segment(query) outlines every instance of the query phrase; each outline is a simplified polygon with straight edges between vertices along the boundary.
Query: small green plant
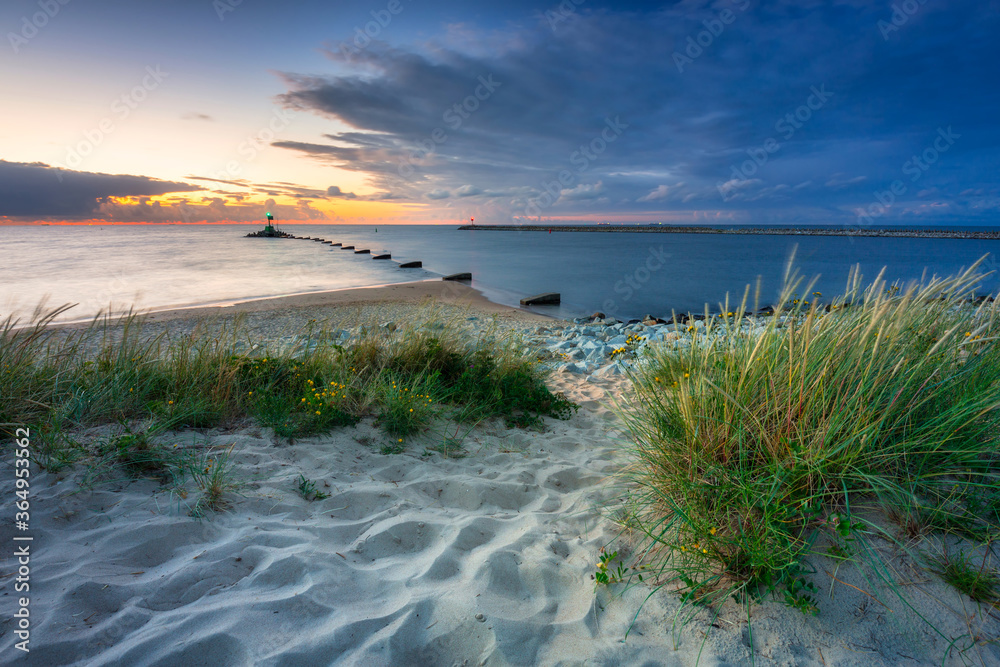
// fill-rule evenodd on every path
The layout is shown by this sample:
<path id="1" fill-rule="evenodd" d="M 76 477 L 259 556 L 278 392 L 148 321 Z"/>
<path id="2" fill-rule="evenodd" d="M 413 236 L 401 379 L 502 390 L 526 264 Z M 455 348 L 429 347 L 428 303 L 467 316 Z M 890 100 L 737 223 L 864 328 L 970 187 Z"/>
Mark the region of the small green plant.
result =
<path id="1" fill-rule="evenodd" d="M 966 555 L 960 553 L 945 555 L 931 561 L 931 570 L 940 576 L 947 583 L 957 590 L 975 601 L 985 603 L 993 603 L 1000 602 L 1000 574 L 995 570 L 987 569 L 985 561 L 977 567 Z"/>
<path id="2" fill-rule="evenodd" d="M 316 487 L 314 482 L 304 477 L 304 475 L 300 474 L 298 479 L 297 488 L 302 497 L 308 501 L 316 501 L 325 499 L 329 497 L 329 494 L 319 491 Z"/>
<path id="3" fill-rule="evenodd" d="M 425 452 L 429 454 L 433 452 L 439 453 L 445 458 L 452 458 L 457 459 L 466 457 L 468 453 L 463 446 L 463 439 L 445 435 L 442 439 L 440 443 L 427 447 Z"/>
<path id="4" fill-rule="evenodd" d="M 85 447 L 65 431 L 61 420 L 57 418 L 48 424 L 44 424 L 39 428 L 33 428 L 32 432 L 38 434 L 33 444 L 31 453 L 34 461 L 41 468 L 52 473 L 58 473 L 65 469 L 70 467 L 85 454 Z"/>
<path id="5" fill-rule="evenodd" d="M 597 585 L 608 585 L 624 581 L 628 575 L 628 571 L 623 561 L 619 561 L 616 568 L 612 568 L 613 561 L 619 556 L 617 551 L 608 553 L 602 548 L 599 555 L 599 559 L 597 563 L 597 570 L 594 575 L 594 579 Z M 637 577 L 639 581 L 643 580 L 642 575 L 637 573 Z"/>
<path id="6" fill-rule="evenodd" d="M 228 507 L 227 492 L 239 490 L 243 484 L 232 478 L 233 470 L 232 458 L 233 444 L 224 449 L 211 449 L 200 452 L 192 452 L 188 461 L 187 471 L 202 494 L 191 511 L 192 516 L 203 516 L 206 509 L 214 511 L 218 511 Z"/>
<path id="7" fill-rule="evenodd" d="M 383 445 L 380 449 L 380 453 L 384 455 L 389 455 L 402 454 L 407 449 L 403 438 L 398 438 L 391 443 Z"/>
<path id="8" fill-rule="evenodd" d="M 183 475 L 183 463 L 174 449 L 154 442 L 153 438 L 159 429 L 145 429 L 134 433 L 127 423 L 121 423 L 122 431 L 98 443 L 96 447 L 96 457 L 91 463 L 90 477 L 94 479 L 112 474 L 112 468 L 123 470 L 130 477 L 134 478 L 148 476 L 156 477 L 165 483 Z"/>
<path id="9" fill-rule="evenodd" d="M 437 413 L 433 398 L 430 393 L 430 387 L 436 384 L 437 376 L 418 376 L 409 382 L 389 376 L 381 392 L 381 410 L 376 421 L 390 436 L 401 437 L 411 436 L 428 426 Z"/>

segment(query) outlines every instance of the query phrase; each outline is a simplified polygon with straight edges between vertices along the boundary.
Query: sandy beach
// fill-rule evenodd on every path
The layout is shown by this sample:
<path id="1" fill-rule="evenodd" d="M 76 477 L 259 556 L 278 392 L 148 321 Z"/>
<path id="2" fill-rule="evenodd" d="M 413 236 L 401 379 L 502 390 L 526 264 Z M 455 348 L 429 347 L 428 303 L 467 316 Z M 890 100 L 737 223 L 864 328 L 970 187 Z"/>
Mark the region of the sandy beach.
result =
<path id="1" fill-rule="evenodd" d="M 290 444 L 251 422 L 230 430 L 179 431 L 157 436 L 163 442 L 232 451 L 235 478 L 242 483 L 223 509 L 192 518 L 189 498 L 152 480 L 106 480 L 90 486 L 81 470 L 32 471 L 31 653 L 16 651 L 15 623 L 7 614 L 0 625 L 0 663 L 15 665 L 297 666 L 302 665 L 746 665 L 852 665 L 1000 665 L 1000 611 L 971 601 L 910 560 L 886 549 L 905 602 L 862 568 L 819 557 L 814 563 L 819 613 L 812 617 L 771 599 L 747 610 L 731 601 L 715 609 L 683 609 L 676 594 L 641 584 L 623 592 L 622 585 L 594 587 L 598 554 L 621 530 L 597 510 L 616 491 L 608 482 L 628 461 L 613 404 L 629 389 L 622 375 L 588 376 L 562 371 L 551 374 L 548 385 L 581 406 L 568 421 L 545 418 L 541 430 L 508 428 L 501 420 L 482 423 L 464 434 L 464 457 L 448 457 L 433 449 L 435 434 L 415 438 L 400 455 L 379 453 L 387 437 L 368 420 Z M 246 302 L 218 309 L 165 311 L 148 315 L 150 332 L 185 333 L 207 317 L 216 325 L 239 314 L 258 345 L 279 339 L 313 320 L 330 327 L 402 322 L 430 300 L 475 327 L 487 324 L 531 336 L 550 336 L 568 323 L 491 303 L 469 286 L 436 281 Z M 4 499 L 14 497 L 13 462 L 5 456 L 0 484 Z M 328 497 L 308 501 L 296 488 L 302 476 Z M 10 597 L 17 564 L 7 557 L 1 574 Z M 8 519 L 0 524 L 0 543 L 11 545 L 15 526 Z M 106 437 L 109 426 L 83 433 L 88 439 Z"/>

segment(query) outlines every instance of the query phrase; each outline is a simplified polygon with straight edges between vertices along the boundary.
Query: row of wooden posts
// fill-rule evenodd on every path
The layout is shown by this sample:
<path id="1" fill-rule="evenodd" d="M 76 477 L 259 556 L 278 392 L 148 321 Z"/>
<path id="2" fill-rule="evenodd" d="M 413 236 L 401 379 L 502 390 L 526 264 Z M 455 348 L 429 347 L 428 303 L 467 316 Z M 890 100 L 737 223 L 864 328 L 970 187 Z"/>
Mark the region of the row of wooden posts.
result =
<path id="1" fill-rule="evenodd" d="M 391 253 L 372 254 L 370 249 L 359 249 L 352 245 L 344 245 L 338 242 L 334 242 L 319 238 L 291 236 L 292 239 L 309 240 L 345 250 L 351 250 L 356 254 L 370 254 L 373 260 L 391 260 Z M 560 293 L 544 293 L 535 296 L 524 298 L 520 300 L 521 305 L 556 305 L 560 303 Z M 444 276 L 441 280 L 450 281 L 472 281 L 471 271 Z M 418 260 L 398 264 L 400 268 L 422 268 L 422 262 Z"/>
<path id="2" fill-rule="evenodd" d="M 320 238 L 304 237 L 294 236 L 291 238 L 302 240 L 309 240 L 329 245 L 332 247 L 338 247 L 343 250 L 351 250 L 356 254 L 370 254 L 373 260 L 391 260 L 391 253 L 372 254 L 370 249 L 359 249 L 352 245 L 344 245 L 338 242 L 334 242 Z M 472 275 L 469 271 L 445 276 L 442 279 L 446 281 L 472 281 Z M 412 261 L 399 263 L 399 268 L 422 268 L 422 261 Z"/>

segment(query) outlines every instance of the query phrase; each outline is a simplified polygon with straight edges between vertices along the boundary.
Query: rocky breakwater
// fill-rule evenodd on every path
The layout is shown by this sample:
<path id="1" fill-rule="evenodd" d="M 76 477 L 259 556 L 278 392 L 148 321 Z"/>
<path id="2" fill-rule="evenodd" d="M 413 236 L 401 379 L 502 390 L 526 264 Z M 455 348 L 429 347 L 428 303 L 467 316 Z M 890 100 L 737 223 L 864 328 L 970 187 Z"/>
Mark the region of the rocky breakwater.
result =
<path id="1" fill-rule="evenodd" d="M 635 323 L 624 323 L 611 318 L 580 319 L 566 325 L 542 326 L 524 331 L 525 343 L 539 349 L 539 360 L 548 364 L 557 372 L 570 373 L 586 376 L 587 381 L 595 382 L 623 375 L 634 365 L 642 362 L 646 349 L 652 346 L 666 346 L 678 349 L 688 348 L 696 337 L 705 342 L 734 333 L 742 335 L 760 335 L 766 327 L 766 316 L 740 318 L 738 323 L 730 326 L 728 331 L 719 315 L 710 320 L 693 319 L 684 323 L 666 323 L 650 319 Z M 787 318 L 779 316 L 779 323 Z"/>

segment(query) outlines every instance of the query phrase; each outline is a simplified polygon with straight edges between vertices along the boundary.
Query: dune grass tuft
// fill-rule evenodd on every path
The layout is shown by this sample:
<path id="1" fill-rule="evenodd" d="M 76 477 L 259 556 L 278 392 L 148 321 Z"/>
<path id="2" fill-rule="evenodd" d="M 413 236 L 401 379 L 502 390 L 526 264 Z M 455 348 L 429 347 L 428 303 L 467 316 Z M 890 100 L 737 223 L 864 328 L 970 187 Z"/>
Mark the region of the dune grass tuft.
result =
<path id="1" fill-rule="evenodd" d="M 646 573 L 646 580 L 679 588 L 688 603 L 717 603 L 733 596 L 745 603 L 771 592 L 806 612 L 816 611 L 807 574 L 817 543 L 855 544 L 940 531 L 987 541 L 1000 537 L 1000 520 L 995 509 L 1000 470 L 997 415 L 1000 404 L 1000 322 L 995 302 L 970 303 L 974 288 L 983 279 L 972 269 L 955 278 L 927 280 L 903 287 L 886 285 L 881 276 L 864 290 L 855 271 L 845 294 L 827 306 L 794 298 L 802 283 L 790 274 L 778 308 L 765 320 L 748 321 L 740 314 L 711 321 L 688 349 L 656 348 L 633 372 L 634 395 L 621 407 L 634 462 L 624 473 L 625 494 L 613 513 L 635 544 L 630 566 Z M 870 516 L 893 516 L 901 526 L 897 535 Z M 736 313 L 746 311 L 747 296 Z"/>

